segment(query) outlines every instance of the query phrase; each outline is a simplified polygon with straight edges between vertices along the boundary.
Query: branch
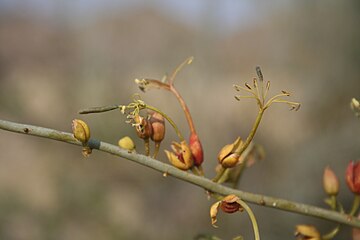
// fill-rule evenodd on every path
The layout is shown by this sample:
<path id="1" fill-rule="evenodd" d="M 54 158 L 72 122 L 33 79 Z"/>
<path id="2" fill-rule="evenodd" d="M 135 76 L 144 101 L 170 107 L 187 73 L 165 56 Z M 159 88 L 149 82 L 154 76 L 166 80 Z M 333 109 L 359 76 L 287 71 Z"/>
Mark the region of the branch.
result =
<path id="1" fill-rule="evenodd" d="M 88 142 L 89 147 L 118 156 L 148 167 L 158 171 L 198 186 L 206 190 L 223 195 L 228 195 L 233 194 L 239 196 L 242 200 L 259 205 L 269 207 L 286 211 L 315 217 L 355 227 L 360 228 L 360 220 L 357 219 L 349 215 L 313 206 L 268 196 L 246 192 L 230 188 L 214 182 L 206 178 L 197 176 L 188 172 L 180 170 L 170 165 L 140 154 L 132 153 L 122 149 L 117 146 L 94 139 L 90 139 L 89 144 Z M 76 140 L 71 133 L 63 132 L 52 129 L 0 120 L 0 129 L 23 134 L 37 136 L 64 142 L 80 146 L 82 144 Z"/>

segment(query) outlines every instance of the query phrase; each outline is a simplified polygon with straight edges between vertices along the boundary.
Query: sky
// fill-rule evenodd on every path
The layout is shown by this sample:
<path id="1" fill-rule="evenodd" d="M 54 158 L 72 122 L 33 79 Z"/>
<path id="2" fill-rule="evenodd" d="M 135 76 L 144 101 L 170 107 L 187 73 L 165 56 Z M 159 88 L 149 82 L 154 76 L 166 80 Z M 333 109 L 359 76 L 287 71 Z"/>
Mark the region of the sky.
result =
<path id="1" fill-rule="evenodd" d="M 113 0 L 67 0 L 59 1 L 37 0 L 0 0 L 0 8 L 3 12 L 20 9 L 24 11 L 48 18 L 52 18 L 60 13 L 66 13 L 66 16 L 75 20 L 77 24 L 114 11 L 121 13 L 125 13 L 134 9 L 144 7 L 154 9 L 159 11 L 163 14 L 171 17 L 180 22 L 198 27 L 205 21 L 219 25 L 220 29 L 224 31 L 230 31 L 262 19 L 260 18 L 270 12 L 275 8 L 288 6 L 282 0 L 272 1 L 272 3 L 247 0 L 242 1 L 232 0 L 214 1 L 216 0 L 186 0 L 182 1 L 176 0 L 154 0 L 150 1 L 136 0 L 125 0 L 121 1 Z"/>

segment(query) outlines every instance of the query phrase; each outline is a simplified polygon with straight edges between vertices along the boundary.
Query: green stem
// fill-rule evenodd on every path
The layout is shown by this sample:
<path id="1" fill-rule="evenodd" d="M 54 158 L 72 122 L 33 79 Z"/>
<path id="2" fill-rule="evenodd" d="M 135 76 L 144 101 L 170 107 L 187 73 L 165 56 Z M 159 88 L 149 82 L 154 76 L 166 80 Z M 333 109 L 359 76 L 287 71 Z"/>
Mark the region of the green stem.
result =
<path id="1" fill-rule="evenodd" d="M 360 204 L 360 195 L 355 195 L 352 207 L 349 213 L 349 215 L 354 216 L 359 208 Z"/>
<path id="2" fill-rule="evenodd" d="M 264 108 L 260 107 L 258 114 L 251 131 L 250 132 L 247 138 L 241 147 L 238 153 L 239 153 L 240 156 L 247 148 L 253 139 L 260 123 L 265 110 Z"/>
<path id="3" fill-rule="evenodd" d="M 324 240 L 328 240 L 332 239 L 336 236 L 340 229 L 340 225 L 338 225 L 328 233 L 322 236 L 322 239 Z"/>
<path id="4" fill-rule="evenodd" d="M 239 196 L 242 200 L 262 206 L 270 207 L 271 208 L 324 219 L 354 227 L 360 228 L 360 220 L 354 217 L 349 218 L 349 214 L 340 213 L 335 211 L 317 207 L 284 199 L 247 192 L 234 189 L 215 183 L 209 179 L 197 176 L 188 172 L 177 169 L 177 168 L 159 161 L 154 161 L 154 159 L 149 157 L 122 149 L 114 145 L 94 139 L 90 139 L 88 143 L 91 148 L 117 156 L 124 158 L 163 173 L 166 173 L 178 179 L 200 187 L 210 192 L 216 193 L 224 196 L 232 194 Z M 76 145 L 82 147 L 81 143 L 75 139 L 71 133 L 56 130 L 32 125 L 15 123 L 10 121 L 0 120 L 0 129 L 23 134 L 41 137 Z"/>
<path id="5" fill-rule="evenodd" d="M 255 215 L 254 214 L 251 209 L 246 202 L 245 202 L 240 199 L 238 201 L 239 203 L 245 210 L 248 214 L 252 223 L 252 227 L 253 226 L 255 240 L 260 240 L 259 230 Z"/>
<path id="6" fill-rule="evenodd" d="M 166 114 L 160 110 L 155 107 L 151 106 L 146 104 L 144 107 L 148 109 L 156 112 L 160 114 L 169 122 L 176 132 L 176 133 L 181 141 L 184 141 L 184 139 L 183 135 L 182 135 L 174 121 Z"/>
<path id="7" fill-rule="evenodd" d="M 220 169 L 216 175 L 212 180 L 213 182 L 217 183 L 220 179 L 224 173 L 226 169 L 220 165 Z"/>

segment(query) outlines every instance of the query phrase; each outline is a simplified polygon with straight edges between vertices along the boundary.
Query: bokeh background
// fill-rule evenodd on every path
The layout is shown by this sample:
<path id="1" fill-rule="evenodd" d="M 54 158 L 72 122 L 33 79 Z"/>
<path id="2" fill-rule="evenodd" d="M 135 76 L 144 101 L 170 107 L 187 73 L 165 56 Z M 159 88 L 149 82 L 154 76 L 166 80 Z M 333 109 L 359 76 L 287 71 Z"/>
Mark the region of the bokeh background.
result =
<path id="1" fill-rule="evenodd" d="M 134 93 L 139 92 L 133 80 L 140 77 L 160 78 L 189 56 L 195 56 L 194 62 L 180 73 L 175 83 L 188 104 L 204 146 L 206 176 L 213 178 L 217 152 L 222 146 L 231 142 L 239 135 L 245 137 L 249 131 L 257 112 L 255 103 L 250 101 L 235 102 L 233 85 L 251 81 L 255 74 L 255 66 L 261 65 L 265 79 L 272 81 L 272 94 L 284 89 L 293 93 L 293 100 L 303 103 L 299 112 L 289 112 L 286 105 L 275 105 L 266 113 L 255 140 L 266 148 L 266 159 L 256 164 L 245 172 L 239 187 L 244 190 L 326 207 L 323 202 L 322 175 L 325 166 L 330 165 L 338 175 L 341 183 L 340 199 L 346 207 L 350 208 L 352 197 L 344 183 L 344 172 L 348 162 L 360 158 L 360 125 L 349 107 L 351 97 L 360 97 L 360 1 L 297 1 L 173 0 L 143 1 L 87 0 L 65 1 L 27 0 L 0 0 L 0 118 L 4 119 L 70 131 L 72 118 L 83 118 L 91 127 L 93 137 L 116 144 L 118 139 L 125 135 L 135 136 L 133 128 L 124 123 L 125 117 L 118 111 L 95 115 L 79 116 L 76 111 L 85 107 L 128 103 Z M 227 240 L 241 233 L 247 240 L 252 238 L 251 226 L 246 215 L 220 215 L 218 230 L 210 225 L 209 208 L 212 202 L 207 200 L 203 190 L 128 161 L 95 151 L 88 159 L 84 159 L 78 147 L 48 140 L 0 131 L 0 238 L 9 240 L 36 239 L 87 239 L 192 239 L 200 233 L 212 234 Z M 295 224 L 304 223 L 314 224 L 325 233 L 336 224 L 312 218 L 253 205 L 264 239 L 292 239 Z M 144 100 L 163 110 L 175 120 L 186 135 L 188 128 L 179 104 L 170 93 L 155 90 L 142 95 Z M 167 148 L 176 135 L 169 127 L 162 149 Z M 351 228 L 345 227 L 338 239 L 349 239 Z M 139 150 L 142 151 L 141 141 L 136 140 Z M 163 150 L 159 159 L 166 161 Z"/>

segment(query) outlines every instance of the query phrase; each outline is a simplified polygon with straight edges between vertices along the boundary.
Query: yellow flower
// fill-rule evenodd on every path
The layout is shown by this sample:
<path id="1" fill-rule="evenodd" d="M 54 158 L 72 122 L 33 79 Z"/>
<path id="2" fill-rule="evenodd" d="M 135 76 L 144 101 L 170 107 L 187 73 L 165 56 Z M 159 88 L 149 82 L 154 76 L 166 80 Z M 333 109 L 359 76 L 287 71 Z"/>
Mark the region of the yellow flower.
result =
<path id="1" fill-rule="evenodd" d="M 314 226 L 310 225 L 297 225 L 296 228 L 295 235 L 296 239 L 301 240 L 321 240 L 321 236 L 320 233 Z"/>
<path id="2" fill-rule="evenodd" d="M 187 141 L 182 141 L 181 143 L 173 142 L 171 146 L 173 150 L 173 152 L 168 152 L 170 151 L 165 150 L 167 157 L 173 166 L 174 166 L 182 170 L 186 170 L 190 169 L 193 165 L 193 160 L 190 149 L 186 142 Z"/>

